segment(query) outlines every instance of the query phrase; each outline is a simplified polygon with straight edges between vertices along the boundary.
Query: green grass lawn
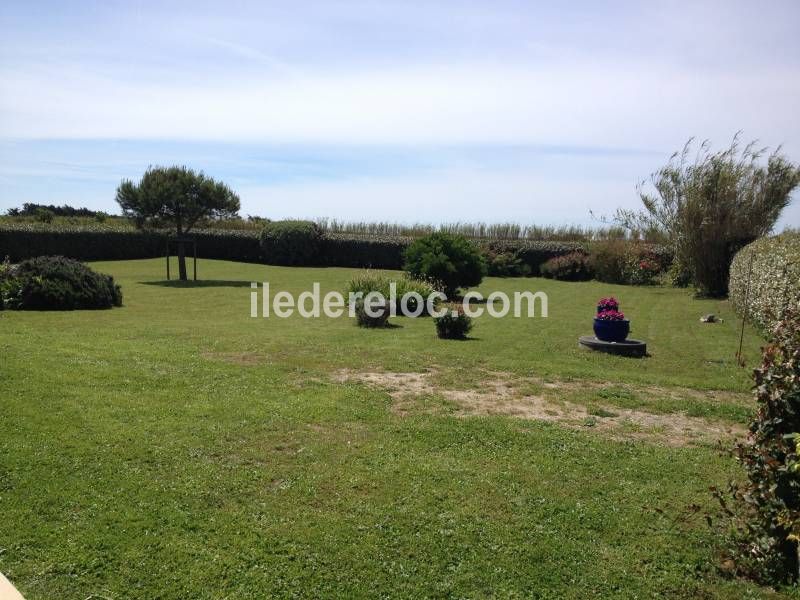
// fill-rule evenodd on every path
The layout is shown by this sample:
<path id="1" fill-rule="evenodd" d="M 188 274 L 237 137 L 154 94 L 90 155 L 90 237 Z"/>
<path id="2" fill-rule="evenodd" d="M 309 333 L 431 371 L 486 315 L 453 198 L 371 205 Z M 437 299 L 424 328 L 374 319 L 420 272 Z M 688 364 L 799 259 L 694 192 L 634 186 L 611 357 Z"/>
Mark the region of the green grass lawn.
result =
<path id="1" fill-rule="evenodd" d="M 737 475 L 736 466 L 707 443 L 671 445 L 635 436 L 501 415 L 467 417 L 436 391 L 418 399 L 418 409 L 397 413 L 390 390 L 335 378 L 337 373 L 430 371 L 435 388 L 480 391 L 495 374 L 549 391 L 551 401 L 591 407 L 599 420 L 613 410 L 631 409 L 664 416 L 685 415 L 741 426 L 753 407 L 745 394 L 761 341 L 748 327 L 744 341 L 748 369 L 735 365 L 739 326 L 726 302 L 693 300 L 686 291 L 527 279 L 486 279 L 480 291 L 545 290 L 549 295 L 549 319 L 479 318 L 470 341 L 438 341 L 430 319 L 397 318 L 389 330 L 361 330 L 350 319 L 249 318 L 250 281 L 270 281 L 273 290 L 305 291 L 317 280 L 324 290 L 342 289 L 353 270 L 268 267 L 202 260 L 198 284 L 164 285 L 162 260 L 94 264 L 117 278 L 125 294 L 125 307 L 102 312 L 0 312 L 0 568 L 27 598 L 222 598 L 391 596 L 584 598 L 589 597 L 756 598 L 781 594 L 718 575 L 716 540 L 690 505 L 712 506 L 707 488 Z M 640 361 L 592 353 L 577 347 L 577 336 L 590 332 L 595 299 L 614 294 L 632 321 L 632 336 L 647 340 L 651 356 Z M 702 325 L 697 319 L 710 311 L 724 318 L 722 325 Z"/>

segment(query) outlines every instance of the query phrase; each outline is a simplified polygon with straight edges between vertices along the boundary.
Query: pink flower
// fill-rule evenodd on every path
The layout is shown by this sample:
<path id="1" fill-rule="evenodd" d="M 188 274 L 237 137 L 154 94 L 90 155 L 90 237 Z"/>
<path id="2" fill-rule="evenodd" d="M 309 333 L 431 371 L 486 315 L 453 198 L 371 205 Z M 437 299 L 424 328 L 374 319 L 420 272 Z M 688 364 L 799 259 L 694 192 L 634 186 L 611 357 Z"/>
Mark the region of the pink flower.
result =
<path id="1" fill-rule="evenodd" d="M 616 321 L 620 321 L 625 319 L 624 313 L 620 312 L 616 310 L 605 310 L 597 314 L 596 318 L 600 320 Z"/>

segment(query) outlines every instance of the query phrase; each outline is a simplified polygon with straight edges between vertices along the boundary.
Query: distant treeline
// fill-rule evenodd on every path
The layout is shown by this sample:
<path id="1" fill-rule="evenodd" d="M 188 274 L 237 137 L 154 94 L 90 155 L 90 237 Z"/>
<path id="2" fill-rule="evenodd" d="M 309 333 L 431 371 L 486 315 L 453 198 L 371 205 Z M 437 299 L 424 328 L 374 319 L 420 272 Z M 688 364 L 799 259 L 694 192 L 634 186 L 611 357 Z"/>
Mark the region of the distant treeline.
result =
<path id="1" fill-rule="evenodd" d="M 60 206 L 31 203 L 24 203 L 21 208 L 12 208 L 7 211 L 8 216 L 36 216 L 43 211 L 48 211 L 55 216 L 68 217 L 96 217 L 98 214 L 105 215 L 104 211 L 94 211 L 84 207 L 77 208 L 67 205 Z"/>

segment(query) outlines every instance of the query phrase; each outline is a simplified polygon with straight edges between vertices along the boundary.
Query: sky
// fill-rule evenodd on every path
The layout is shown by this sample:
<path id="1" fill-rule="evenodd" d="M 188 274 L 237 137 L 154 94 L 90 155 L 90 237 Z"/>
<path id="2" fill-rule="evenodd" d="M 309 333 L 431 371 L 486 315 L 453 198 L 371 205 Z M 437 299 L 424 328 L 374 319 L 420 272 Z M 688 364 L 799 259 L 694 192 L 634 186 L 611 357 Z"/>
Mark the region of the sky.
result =
<path id="1" fill-rule="evenodd" d="M 326 1 L 322 2 L 48 2 L 5 0 L 0 5 L 0 212 L 26 202 L 74 205 L 118 213 L 114 196 L 121 179 L 138 180 L 149 165 L 186 165 L 227 183 L 240 195 L 243 215 L 416 223 L 467 221 L 599 225 L 592 216 L 640 206 L 635 186 L 661 166 L 692 137 L 710 140 L 714 149 L 726 147 L 737 132 L 800 163 L 800 2 L 505 2 Z M 798 193 L 778 225 L 800 226 Z"/>

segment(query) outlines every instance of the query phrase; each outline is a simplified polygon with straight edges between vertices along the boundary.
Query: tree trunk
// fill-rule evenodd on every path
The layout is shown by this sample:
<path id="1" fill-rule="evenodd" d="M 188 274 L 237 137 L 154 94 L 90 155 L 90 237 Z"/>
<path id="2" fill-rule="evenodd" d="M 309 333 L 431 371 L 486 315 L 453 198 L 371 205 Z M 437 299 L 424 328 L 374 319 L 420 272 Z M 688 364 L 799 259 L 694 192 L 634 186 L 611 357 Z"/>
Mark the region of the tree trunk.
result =
<path id="1" fill-rule="evenodd" d="M 183 281 L 187 280 L 186 258 L 185 253 L 185 244 L 182 242 L 178 242 L 178 253 L 179 275 L 179 279 Z"/>

